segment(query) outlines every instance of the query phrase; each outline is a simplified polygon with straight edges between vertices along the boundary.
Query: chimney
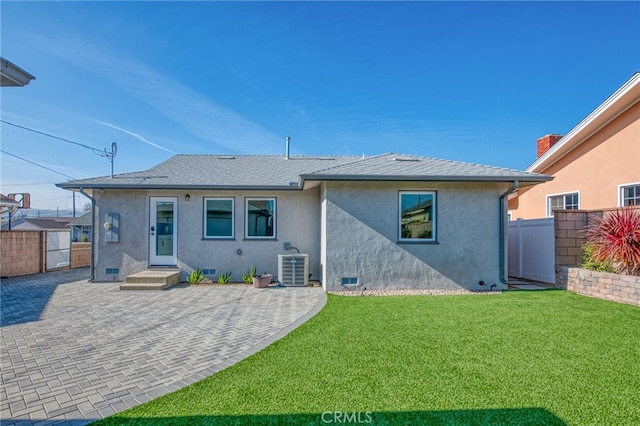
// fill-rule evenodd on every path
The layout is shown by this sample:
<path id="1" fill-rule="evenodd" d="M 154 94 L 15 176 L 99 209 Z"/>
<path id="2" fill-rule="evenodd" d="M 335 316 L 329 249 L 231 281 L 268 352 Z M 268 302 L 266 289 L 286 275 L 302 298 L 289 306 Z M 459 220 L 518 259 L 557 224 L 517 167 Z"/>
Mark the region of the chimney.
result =
<path id="1" fill-rule="evenodd" d="M 537 140 L 537 158 L 539 158 L 543 155 L 556 143 L 563 137 L 562 135 L 552 134 L 547 134 Z"/>

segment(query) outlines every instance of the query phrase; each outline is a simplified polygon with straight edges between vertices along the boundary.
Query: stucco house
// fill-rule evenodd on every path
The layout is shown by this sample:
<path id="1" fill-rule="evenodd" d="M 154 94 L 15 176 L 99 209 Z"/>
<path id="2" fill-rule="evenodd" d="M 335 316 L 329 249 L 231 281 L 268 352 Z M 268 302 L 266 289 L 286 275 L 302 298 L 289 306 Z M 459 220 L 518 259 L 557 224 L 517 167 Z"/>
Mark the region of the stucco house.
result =
<path id="1" fill-rule="evenodd" d="M 416 156 L 388 153 L 370 157 L 337 156 L 327 157 L 256 155 L 177 155 L 149 170 L 61 183 L 56 186 L 83 193 L 92 200 L 94 261 L 92 274 L 95 281 L 121 281 L 128 275 L 156 266 L 178 267 L 184 275 L 199 267 L 214 278 L 220 273 L 230 272 L 236 281 L 254 265 L 259 273 L 283 274 L 283 255 L 292 255 L 308 276 L 321 282 L 325 290 L 342 290 L 347 288 L 388 289 L 397 288 L 484 289 L 505 287 L 505 252 L 506 196 L 515 189 L 548 181 L 550 176 L 508 169 Z"/>
<path id="2" fill-rule="evenodd" d="M 564 136 L 550 134 L 538 139 L 538 158 L 524 171 L 555 176 L 553 180 L 534 187 L 521 188 L 509 198 L 509 210 L 512 219 L 530 219 L 552 217 L 554 210 L 563 209 L 598 210 L 640 204 L 640 72 L 637 72 L 615 92 L 575 127 Z"/>
<path id="3" fill-rule="evenodd" d="M 71 238 L 73 242 L 86 242 L 90 241 L 91 237 L 91 212 L 87 212 L 81 216 L 73 219 L 69 224 L 71 231 Z"/>

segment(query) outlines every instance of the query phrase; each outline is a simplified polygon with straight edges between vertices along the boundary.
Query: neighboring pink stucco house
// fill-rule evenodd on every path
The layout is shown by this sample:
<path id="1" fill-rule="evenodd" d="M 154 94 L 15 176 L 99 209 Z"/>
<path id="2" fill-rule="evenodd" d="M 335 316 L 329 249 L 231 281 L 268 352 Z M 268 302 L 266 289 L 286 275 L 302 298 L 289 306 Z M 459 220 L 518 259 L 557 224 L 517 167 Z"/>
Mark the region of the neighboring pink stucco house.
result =
<path id="1" fill-rule="evenodd" d="M 631 78 L 581 122 L 564 136 L 550 134 L 538 139 L 538 158 L 525 171 L 555 176 L 553 180 L 539 185 L 522 188 L 509 199 L 509 211 L 512 220 L 551 217 L 555 209 L 572 209 L 589 210 L 613 208 L 628 205 L 640 205 L 640 72 L 636 72 Z"/>

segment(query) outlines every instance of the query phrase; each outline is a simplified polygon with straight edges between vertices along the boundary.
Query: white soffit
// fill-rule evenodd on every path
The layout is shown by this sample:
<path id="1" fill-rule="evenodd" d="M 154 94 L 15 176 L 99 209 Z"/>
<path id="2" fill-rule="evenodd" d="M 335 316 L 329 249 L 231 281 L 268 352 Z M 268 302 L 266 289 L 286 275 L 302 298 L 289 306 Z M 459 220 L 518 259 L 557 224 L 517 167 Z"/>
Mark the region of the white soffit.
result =
<path id="1" fill-rule="evenodd" d="M 542 173 L 548 168 L 577 146 L 608 124 L 635 104 L 640 101 L 640 72 L 636 72 L 633 76 L 606 100 L 546 152 L 528 167 L 525 171 L 530 172 Z"/>

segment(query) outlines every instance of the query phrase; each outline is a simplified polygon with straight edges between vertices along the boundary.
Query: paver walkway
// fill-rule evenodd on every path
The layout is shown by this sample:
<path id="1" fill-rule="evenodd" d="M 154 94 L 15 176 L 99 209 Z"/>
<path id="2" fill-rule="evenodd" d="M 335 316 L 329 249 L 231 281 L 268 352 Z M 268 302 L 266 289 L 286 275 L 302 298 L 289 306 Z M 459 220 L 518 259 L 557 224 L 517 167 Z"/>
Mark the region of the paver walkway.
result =
<path id="1" fill-rule="evenodd" d="M 27 424 L 84 424 L 147 401 L 185 386 L 217 372 L 254 353 L 283 336 L 319 311 L 327 301 L 321 288 L 281 288 L 255 289 L 249 286 L 207 286 L 175 287 L 162 291 L 120 291 L 117 283 L 88 283 L 86 279 L 78 281 L 80 274 L 88 275 L 87 270 L 59 272 L 1 280 L 1 288 L 0 417 L 2 425 Z"/>

